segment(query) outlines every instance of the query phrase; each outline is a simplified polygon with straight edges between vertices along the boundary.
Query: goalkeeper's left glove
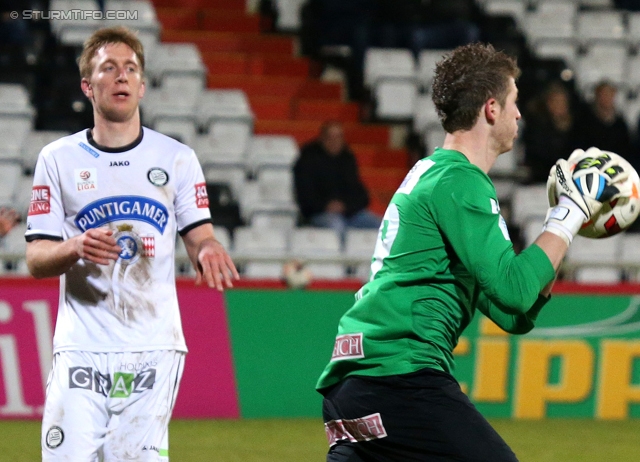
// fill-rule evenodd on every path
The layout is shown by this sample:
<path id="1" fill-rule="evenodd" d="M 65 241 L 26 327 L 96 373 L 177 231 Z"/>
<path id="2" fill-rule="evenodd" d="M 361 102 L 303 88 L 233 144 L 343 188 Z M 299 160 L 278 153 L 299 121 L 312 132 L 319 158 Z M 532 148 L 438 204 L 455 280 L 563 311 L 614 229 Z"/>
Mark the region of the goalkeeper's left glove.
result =
<path id="1" fill-rule="evenodd" d="M 547 183 L 547 189 L 550 205 L 542 231 L 547 231 L 557 235 L 569 246 L 583 224 L 591 218 L 592 214 L 600 210 L 597 204 L 587 204 L 582 194 L 573 180 L 568 162 L 561 158 L 551 169 Z"/>

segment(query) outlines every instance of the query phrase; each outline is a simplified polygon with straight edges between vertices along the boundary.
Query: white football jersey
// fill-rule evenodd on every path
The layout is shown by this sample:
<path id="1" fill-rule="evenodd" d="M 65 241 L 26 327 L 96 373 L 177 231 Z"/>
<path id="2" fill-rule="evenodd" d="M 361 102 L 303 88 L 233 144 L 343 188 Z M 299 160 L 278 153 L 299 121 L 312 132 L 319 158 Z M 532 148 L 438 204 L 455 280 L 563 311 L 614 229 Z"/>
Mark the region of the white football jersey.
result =
<path id="1" fill-rule="evenodd" d="M 91 228 L 104 227 L 111 229 L 114 237 L 122 249 L 118 260 L 108 265 L 100 265 L 81 259 L 60 278 L 60 302 L 54 337 L 54 351 L 77 350 L 102 352 L 168 349 L 186 351 L 176 294 L 174 257 L 176 232 L 183 234 L 197 226 L 211 222 L 204 177 L 194 151 L 187 146 L 150 129 L 143 128 L 140 137 L 130 145 L 115 150 L 99 146 L 93 141 L 89 129 L 60 139 L 44 147 L 40 154 L 36 167 L 26 234 L 26 240 L 43 239 L 67 240 Z"/>

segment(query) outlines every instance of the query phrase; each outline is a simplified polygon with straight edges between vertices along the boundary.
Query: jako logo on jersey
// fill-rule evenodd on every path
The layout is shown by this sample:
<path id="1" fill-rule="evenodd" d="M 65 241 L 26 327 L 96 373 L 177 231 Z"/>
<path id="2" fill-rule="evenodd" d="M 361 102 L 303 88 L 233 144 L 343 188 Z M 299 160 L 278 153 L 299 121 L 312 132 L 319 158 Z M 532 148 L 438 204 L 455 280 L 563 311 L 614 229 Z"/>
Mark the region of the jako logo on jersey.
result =
<path id="1" fill-rule="evenodd" d="M 89 229 L 99 227 L 110 222 L 122 220 L 136 220 L 145 222 L 151 224 L 163 234 L 168 221 L 168 212 L 166 208 L 162 203 L 146 197 L 138 196 L 116 196 L 114 197 L 109 197 L 90 203 L 78 212 L 74 221 L 77 227 L 83 232 Z"/>
<path id="2" fill-rule="evenodd" d="M 196 204 L 198 208 L 209 208 L 209 203 L 208 196 L 206 188 L 206 183 L 199 183 L 195 185 Z"/>
<path id="3" fill-rule="evenodd" d="M 74 169 L 74 175 L 76 183 L 76 190 L 80 192 L 92 190 L 97 190 L 98 186 L 97 170 L 94 168 L 87 168 L 85 169 Z"/>
<path id="4" fill-rule="evenodd" d="M 365 357 L 362 344 L 363 334 L 361 333 L 357 333 L 353 334 L 349 334 L 337 336 L 335 341 L 333 353 L 330 361 L 332 361 L 361 358 Z"/>
<path id="5" fill-rule="evenodd" d="M 33 215 L 46 214 L 50 213 L 50 190 L 49 186 L 34 186 L 32 189 L 32 195 L 29 208 L 28 215 L 32 216 Z"/>
<path id="6" fill-rule="evenodd" d="M 104 396 L 108 396 L 118 398 L 127 398 L 133 393 L 141 393 L 149 389 L 153 389 L 156 378 L 156 369 L 152 368 L 142 371 L 138 374 L 118 372 L 114 373 L 113 378 L 107 375 L 102 374 L 90 367 L 69 367 L 69 388 L 77 388 L 91 390 Z"/>
<path id="7" fill-rule="evenodd" d="M 125 166 L 129 166 L 131 162 L 127 161 L 110 161 L 109 165 L 110 167 Z"/>

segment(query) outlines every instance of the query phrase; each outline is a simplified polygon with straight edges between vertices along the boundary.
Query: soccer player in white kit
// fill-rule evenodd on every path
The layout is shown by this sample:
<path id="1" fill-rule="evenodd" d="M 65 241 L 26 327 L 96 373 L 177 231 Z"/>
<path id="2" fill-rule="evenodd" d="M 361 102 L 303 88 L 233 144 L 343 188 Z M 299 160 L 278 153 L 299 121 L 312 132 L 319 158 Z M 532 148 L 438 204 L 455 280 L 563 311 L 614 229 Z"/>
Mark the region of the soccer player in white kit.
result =
<path id="1" fill-rule="evenodd" d="M 139 102 L 145 92 L 143 47 L 135 35 L 125 28 L 109 28 L 96 31 L 87 41 L 80 59 L 81 88 L 94 106 L 94 127 L 60 139 L 44 147 L 37 162 L 26 235 L 28 268 L 35 278 L 60 276 L 60 302 L 54 337 L 54 362 L 47 386 L 42 431 L 42 461 L 168 461 L 168 426 L 183 370 L 186 348 L 176 296 L 174 255 L 176 232 L 180 234 L 197 273 L 196 280 L 221 291 L 239 276 L 228 254 L 214 236 L 202 170 L 192 149 L 170 138 L 140 125 Z"/>

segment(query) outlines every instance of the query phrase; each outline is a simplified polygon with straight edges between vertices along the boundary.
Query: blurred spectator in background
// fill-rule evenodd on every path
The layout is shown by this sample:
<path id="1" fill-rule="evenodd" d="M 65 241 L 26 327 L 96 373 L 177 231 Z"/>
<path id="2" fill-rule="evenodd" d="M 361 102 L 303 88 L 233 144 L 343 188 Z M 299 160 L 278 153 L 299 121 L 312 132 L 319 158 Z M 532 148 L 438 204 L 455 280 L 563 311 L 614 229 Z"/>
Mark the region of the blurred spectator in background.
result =
<path id="1" fill-rule="evenodd" d="M 6 236 L 16 225 L 20 221 L 20 216 L 18 212 L 10 208 L 0 207 L 0 237 Z"/>
<path id="2" fill-rule="evenodd" d="M 332 228 L 343 238 L 346 228 L 378 228 L 382 218 L 367 210 L 369 199 L 368 193 L 360 179 L 355 156 L 345 142 L 342 124 L 336 121 L 329 121 L 323 125 L 318 138 L 302 146 L 299 157 L 294 166 L 294 180 L 297 202 L 304 221 L 314 226 Z"/>
<path id="3" fill-rule="evenodd" d="M 594 146 L 601 149 L 614 152 L 628 159 L 632 153 L 632 148 L 629 128 L 624 118 L 618 111 L 616 105 L 617 89 L 615 85 L 604 80 L 595 87 L 594 100 L 589 109 L 581 112 L 576 124 L 578 143 L 578 147 L 584 149 Z"/>
<path id="4" fill-rule="evenodd" d="M 529 168 L 529 182 L 534 183 L 546 183 L 550 168 L 554 165 L 559 158 L 567 158 L 577 146 L 575 127 L 575 116 L 573 112 L 570 93 L 562 83 L 553 81 L 536 97 L 531 100 L 525 112 L 525 124 L 522 136 L 525 148 L 524 164 Z"/>

